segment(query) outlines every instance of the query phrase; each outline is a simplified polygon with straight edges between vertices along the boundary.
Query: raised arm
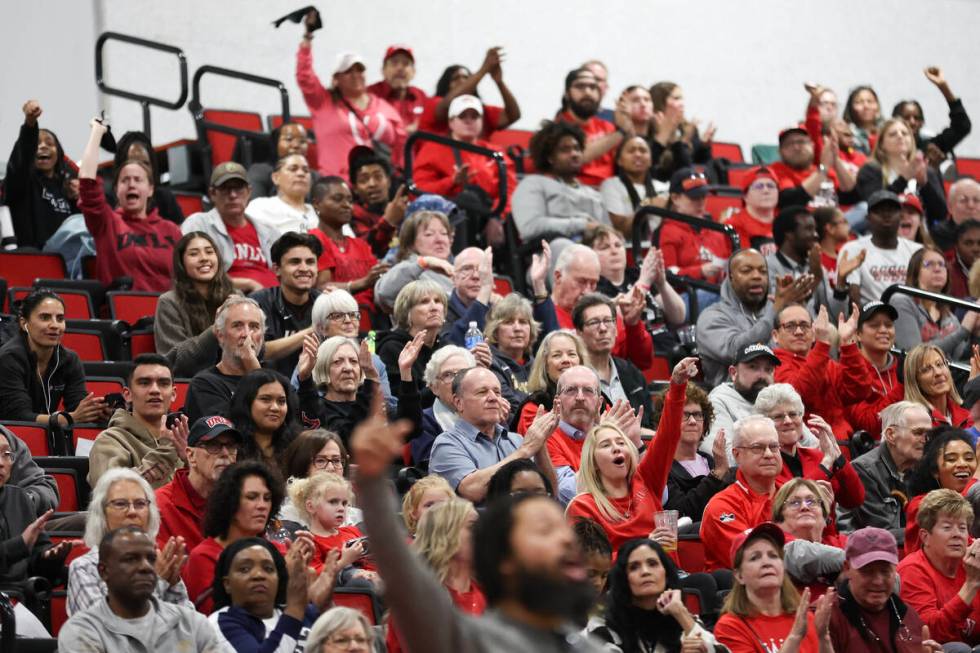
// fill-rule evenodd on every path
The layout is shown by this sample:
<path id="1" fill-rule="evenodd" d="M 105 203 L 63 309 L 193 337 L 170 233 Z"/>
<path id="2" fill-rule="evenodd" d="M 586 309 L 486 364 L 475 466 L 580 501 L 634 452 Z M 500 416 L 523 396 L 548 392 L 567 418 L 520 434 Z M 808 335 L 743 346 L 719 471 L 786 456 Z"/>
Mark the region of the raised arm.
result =
<path id="1" fill-rule="evenodd" d="M 313 62 L 311 45 L 313 36 L 308 30 L 304 35 L 297 53 L 296 79 L 307 105 L 311 110 L 316 110 L 329 100 L 329 94 L 320 81 L 313 69 Z"/>
<path id="2" fill-rule="evenodd" d="M 687 383 L 698 374 L 697 357 L 685 357 L 675 367 L 671 377 L 669 390 L 665 398 L 661 419 L 651 446 L 647 449 L 640 463 L 638 471 L 645 484 L 654 497 L 661 497 L 666 484 L 676 449 L 680 439 Z"/>
<path id="3" fill-rule="evenodd" d="M 497 46 L 489 49 L 480 68 L 466 79 L 458 88 L 452 91 L 448 91 L 446 95 L 440 99 L 435 108 L 435 117 L 438 122 L 445 123 L 448 119 L 448 110 L 452 100 L 461 95 L 473 95 L 482 79 L 487 75 L 494 66 L 499 66 L 503 53 L 502 47 Z"/>

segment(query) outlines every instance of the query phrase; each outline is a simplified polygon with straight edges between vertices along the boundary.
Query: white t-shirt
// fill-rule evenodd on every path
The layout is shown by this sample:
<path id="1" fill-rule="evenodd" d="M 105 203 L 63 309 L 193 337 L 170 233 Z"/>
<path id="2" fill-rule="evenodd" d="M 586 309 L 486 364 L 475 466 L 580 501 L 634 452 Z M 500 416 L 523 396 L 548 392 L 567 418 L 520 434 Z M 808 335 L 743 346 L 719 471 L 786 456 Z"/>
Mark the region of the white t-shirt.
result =
<path id="1" fill-rule="evenodd" d="M 614 176 L 603 181 L 599 188 L 603 206 L 607 212 L 625 216 L 632 216 L 635 212 L 628 192 L 620 177 Z M 646 187 L 642 184 L 632 184 L 641 200 L 646 199 Z M 660 193 L 666 192 L 667 185 L 654 180 L 653 185 L 655 192 Z"/>
<path id="2" fill-rule="evenodd" d="M 276 228 L 281 234 L 291 231 L 302 233 L 306 233 L 318 226 L 318 218 L 311 204 L 305 204 L 305 210 L 301 213 L 278 197 L 255 198 L 248 205 L 246 212 L 252 219 Z"/>
<path id="3" fill-rule="evenodd" d="M 843 246 L 838 255 L 838 261 L 846 253 L 849 260 L 857 257 L 862 249 L 866 251 L 866 257 L 862 265 L 847 277 L 848 284 L 860 285 L 860 299 L 862 304 L 880 299 L 883 292 L 887 287 L 897 283 L 904 284 L 906 280 L 907 267 L 911 256 L 923 245 L 899 236 L 896 249 L 884 249 L 874 246 L 869 235 L 847 243 Z"/>

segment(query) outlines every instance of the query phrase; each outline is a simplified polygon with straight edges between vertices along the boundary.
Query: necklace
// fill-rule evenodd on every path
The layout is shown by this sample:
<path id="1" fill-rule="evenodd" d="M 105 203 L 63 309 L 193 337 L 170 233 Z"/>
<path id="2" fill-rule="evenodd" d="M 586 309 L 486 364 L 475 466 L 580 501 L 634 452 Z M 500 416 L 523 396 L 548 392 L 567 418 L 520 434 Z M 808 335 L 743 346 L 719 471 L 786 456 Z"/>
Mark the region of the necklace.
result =
<path id="1" fill-rule="evenodd" d="M 894 599 L 890 596 L 888 603 L 896 620 L 898 621 L 899 627 L 896 634 L 901 641 L 909 643 L 912 639 L 912 635 L 908 628 L 900 616 L 894 603 Z M 858 608 L 858 618 L 863 629 L 870 634 L 876 644 L 885 649 L 885 644 L 881 639 L 871 628 Z"/>

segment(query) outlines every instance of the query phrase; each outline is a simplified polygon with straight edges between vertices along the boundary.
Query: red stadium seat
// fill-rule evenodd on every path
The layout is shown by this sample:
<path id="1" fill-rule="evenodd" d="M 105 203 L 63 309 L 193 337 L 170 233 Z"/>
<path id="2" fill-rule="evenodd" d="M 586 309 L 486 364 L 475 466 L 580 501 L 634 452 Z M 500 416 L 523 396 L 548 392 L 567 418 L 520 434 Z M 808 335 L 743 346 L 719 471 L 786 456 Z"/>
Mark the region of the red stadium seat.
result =
<path id="1" fill-rule="evenodd" d="M 81 291 L 73 291 L 62 289 L 54 289 L 63 300 L 65 304 L 65 319 L 92 319 L 94 315 L 91 299 L 87 292 Z M 21 301 L 37 288 L 33 287 L 18 287 L 10 288 L 8 293 L 12 313 L 16 302 Z"/>
<path id="2" fill-rule="evenodd" d="M 108 360 L 107 351 L 102 335 L 99 331 L 79 329 L 66 331 L 62 341 L 63 346 L 73 351 L 84 361 L 101 361 Z"/>
<path id="3" fill-rule="evenodd" d="M 735 143 L 719 142 L 715 141 L 711 143 L 711 154 L 712 158 L 725 158 L 729 160 L 733 163 L 743 163 L 744 159 L 740 144 Z"/>
<path id="4" fill-rule="evenodd" d="M 51 438 L 48 430 L 46 426 L 31 422 L 6 421 L 2 424 L 12 432 L 27 445 L 33 456 L 47 456 L 51 454 Z"/>
<path id="5" fill-rule="evenodd" d="M 180 378 L 174 380 L 174 385 L 176 392 L 176 397 L 171 407 L 171 411 L 174 412 L 182 409 L 184 405 L 190 382 L 190 379 L 178 379 Z"/>
<path id="6" fill-rule="evenodd" d="M 129 291 L 116 291 L 107 293 L 111 319 L 124 321 L 133 326 L 143 318 L 154 317 L 160 293 Z"/>
<path id="7" fill-rule="evenodd" d="M 77 424 L 72 427 L 72 448 L 77 451 L 79 440 L 86 440 L 93 442 L 100 433 L 104 430 L 103 426 L 91 424 L 81 425 Z"/>
<path id="8" fill-rule="evenodd" d="M 517 145 L 527 150 L 534 132 L 533 131 L 514 129 L 503 129 L 494 131 L 489 139 L 492 144 L 496 145 L 503 150 L 512 145 Z"/>
<path id="9" fill-rule="evenodd" d="M 727 171 L 728 177 L 728 185 L 736 189 L 741 190 L 745 182 L 760 166 L 741 165 L 729 167 Z"/>
<path id="10" fill-rule="evenodd" d="M 130 342 L 131 354 L 133 358 L 143 353 L 156 353 L 154 337 L 152 329 L 130 333 Z"/>
<path id="11" fill-rule="evenodd" d="M 507 275 L 494 275 L 494 291 L 503 296 L 505 296 L 514 292 L 513 281 Z"/>
<path id="12" fill-rule="evenodd" d="M 671 369 L 669 359 L 658 356 L 654 356 L 652 366 L 644 370 L 644 376 L 648 382 L 655 380 L 662 380 L 669 379 L 671 375 Z"/>
<path id="13" fill-rule="evenodd" d="M 707 195 L 705 209 L 716 221 L 722 221 L 728 217 L 731 213 L 736 212 L 741 209 L 743 204 L 741 195 L 719 194 L 711 194 Z"/>
<path id="14" fill-rule="evenodd" d="M 956 162 L 956 171 L 958 177 L 971 177 L 980 180 L 980 159 L 976 158 L 957 157 Z"/>
<path id="15" fill-rule="evenodd" d="M 66 589 L 57 589 L 52 591 L 49 605 L 50 615 L 50 624 L 48 624 L 51 635 L 56 638 L 61 628 L 68 621 L 67 608 L 67 593 Z"/>
<path id="16" fill-rule="evenodd" d="M 67 278 L 67 270 L 64 260 L 59 254 L 15 251 L 1 251 L 0 256 L 0 276 L 7 280 L 9 286 L 31 286 L 37 277 L 51 278 Z"/>
<path id="17" fill-rule="evenodd" d="M 678 539 L 678 547 L 677 551 L 680 562 L 680 567 L 688 573 L 705 572 L 705 553 L 704 546 L 700 538 L 695 539 Z"/>
<path id="18" fill-rule="evenodd" d="M 177 202 L 185 217 L 187 217 L 195 213 L 204 211 L 203 202 L 203 196 L 199 194 L 175 192 L 174 195 Z"/>
<path id="19" fill-rule="evenodd" d="M 261 116 L 257 113 L 231 110 L 205 109 L 202 114 L 205 121 L 216 123 L 226 126 L 258 133 L 263 133 Z M 237 139 L 236 135 L 211 131 L 207 131 L 207 141 L 211 148 L 211 162 L 213 166 L 232 160 Z"/>
<path id="20" fill-rule="evenodd" d="M 53 477 L 56 482 L 58 488 L 60 499 L 57 509 L 58 512 L 75 512 L 81 509 L 79 504 L 78 481 L 75 470 L 56 468 L 45 468 L 45 473 Z"/>
<path id="21" fill-rule="evenodd" d="M 339 606 L 349 607 L 360 611 L 368 620 L 372 625 L 376 625 L 380 623 L 380 608 L 377 597 L 372 590 L 356 588 L 335 588 L 333 596 L 334 603 Z"/>
<path id="22" fill-rule="evenodd" d="M 686 588 L 682 590 L 682 599 L 685 606 L 692 615 L 700 615 L 702 612 L 702 602 L 700 592 L 696 590 Z"/>

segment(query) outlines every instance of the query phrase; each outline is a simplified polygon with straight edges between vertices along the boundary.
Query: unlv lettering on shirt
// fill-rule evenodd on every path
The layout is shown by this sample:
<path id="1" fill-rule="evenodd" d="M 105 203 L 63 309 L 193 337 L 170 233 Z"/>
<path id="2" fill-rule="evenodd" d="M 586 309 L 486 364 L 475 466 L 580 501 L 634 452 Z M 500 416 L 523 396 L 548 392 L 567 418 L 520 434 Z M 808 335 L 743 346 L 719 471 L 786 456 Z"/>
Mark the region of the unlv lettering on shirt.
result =
<path id="1" fill-rule="evenodd" d="M 246 262 L 259 263 L 266 267 L 266 260 L 261 250 L 247 243 L 235 242 L 235 258 L 237 261 Z"/>
<path id="2" fill-rule="evenodd" d="M 158 234 L 154 233 L 141 234 L 129 232 L 127 233 L 118 234 L 116 240 L 116 249 L 119 251 L 133 247 L 160 249 L 173 249 L 176 243 L 172 236 L 165 236 L 161 238 Z"/>
<path id="3" fill-rule="evenodd" d="M 71 208 L 67 200 L 62 197 L 55 196 L 46 188 L 42 188 L 42 199 L 50 204 L 52 209 L 56 212 L 67 215 L 71 213 Z"/>

